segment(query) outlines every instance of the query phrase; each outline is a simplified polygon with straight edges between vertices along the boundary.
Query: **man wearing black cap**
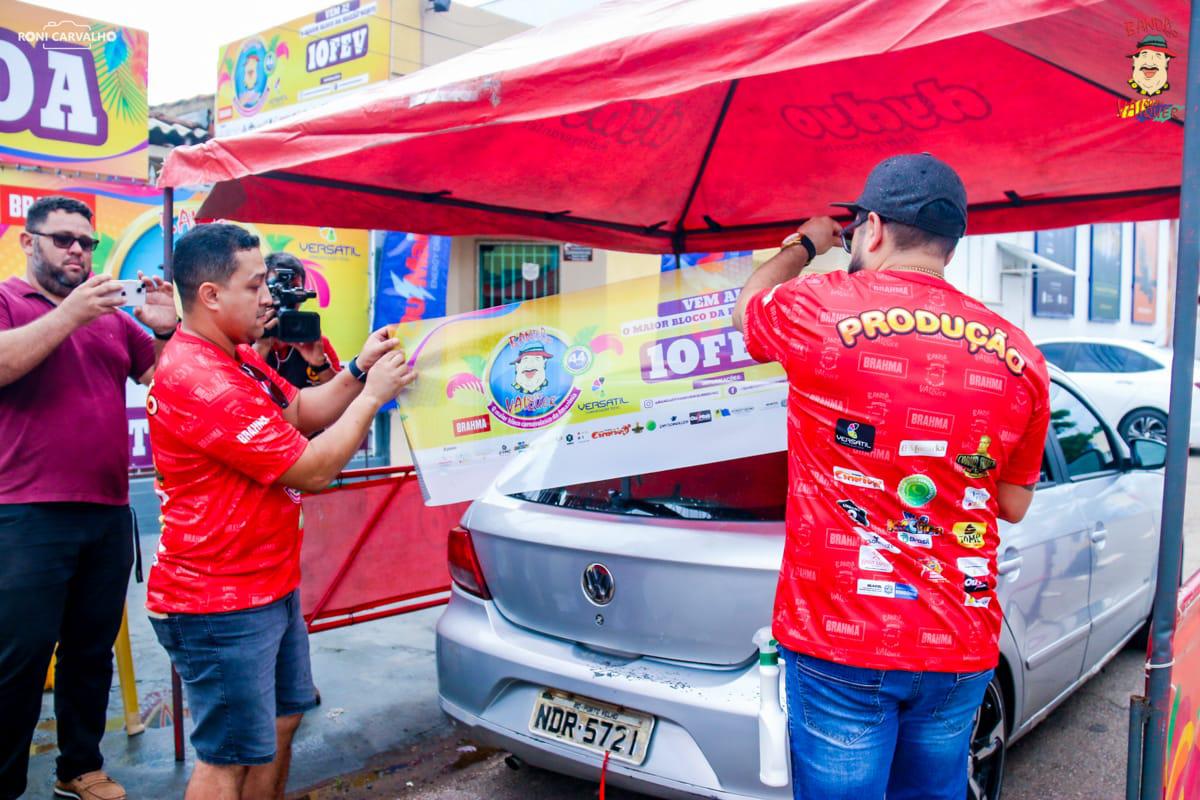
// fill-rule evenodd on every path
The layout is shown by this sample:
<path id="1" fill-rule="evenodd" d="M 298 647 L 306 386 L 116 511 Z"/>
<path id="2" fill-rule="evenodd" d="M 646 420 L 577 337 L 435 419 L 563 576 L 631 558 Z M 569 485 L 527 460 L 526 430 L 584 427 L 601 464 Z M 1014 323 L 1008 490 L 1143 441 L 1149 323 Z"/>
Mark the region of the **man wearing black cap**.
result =
<path id="1" fill-rule="evenodd" d="M 787 420 L 789 487 L 785 546 L 772 626 L 785 658 L 793 789 L 797 798 L 829 800 L 960 800 L 966 795 L 969 743 L 975 713 L 997 666 L 1001 612 L 996 596 L 997 517 L 1014 522 L 1025 516 L 1039 475 L 1049 417 L 1048 378 L 1044 360 L 1023 332 L 946 282 L 944 272 L 967 225 L 965 186 L 951 167 L 928 154 L 891 157 L 874 167 L 858 200 L 843 204 L 856 215 L 845 229 L 830 217 L 812 218 L 785 240 L 781 252 L 750 277 L 733 316 L 753 357 L 782 363 L 790 383 Z M 851 257 L 849 271 L 801 276 L 800 270 L 839 239 Z"/>

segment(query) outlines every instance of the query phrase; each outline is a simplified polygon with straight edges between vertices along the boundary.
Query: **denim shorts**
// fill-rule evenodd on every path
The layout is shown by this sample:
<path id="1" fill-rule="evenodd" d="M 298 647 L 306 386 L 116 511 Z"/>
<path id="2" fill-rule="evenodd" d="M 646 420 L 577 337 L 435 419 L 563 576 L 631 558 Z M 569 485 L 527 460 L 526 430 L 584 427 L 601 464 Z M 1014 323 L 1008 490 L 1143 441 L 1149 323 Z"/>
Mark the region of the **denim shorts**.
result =
<path id="1" fill-rule="evenodd" d="M 300 611 L 299 590 L 267 605 L 239 611 L 213 614 L 171 614 L 164 618 L 151 618 L 152 627 L 180 676 L 193 723 L 191 741 L 200 760 L 213 765 L 256 765 L 270 763 L 276 754 L 275 718 L 304 713 L 318 704 L 311 671 L 307 630 Z"/>

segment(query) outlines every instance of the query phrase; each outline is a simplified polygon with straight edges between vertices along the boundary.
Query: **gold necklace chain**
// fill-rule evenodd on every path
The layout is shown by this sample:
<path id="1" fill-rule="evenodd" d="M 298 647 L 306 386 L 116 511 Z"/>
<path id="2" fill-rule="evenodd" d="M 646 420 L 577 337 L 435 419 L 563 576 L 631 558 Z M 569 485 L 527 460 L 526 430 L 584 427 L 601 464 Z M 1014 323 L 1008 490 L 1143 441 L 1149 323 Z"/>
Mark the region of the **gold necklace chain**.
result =
<path id="1" fill-rule="evenodd" d="M 913 265 L 915 266 L 899 266 L 887 268 L 890 270 L 901 270 L 916 271 L 945 280 L 944 272 L 931 268 Z"/>

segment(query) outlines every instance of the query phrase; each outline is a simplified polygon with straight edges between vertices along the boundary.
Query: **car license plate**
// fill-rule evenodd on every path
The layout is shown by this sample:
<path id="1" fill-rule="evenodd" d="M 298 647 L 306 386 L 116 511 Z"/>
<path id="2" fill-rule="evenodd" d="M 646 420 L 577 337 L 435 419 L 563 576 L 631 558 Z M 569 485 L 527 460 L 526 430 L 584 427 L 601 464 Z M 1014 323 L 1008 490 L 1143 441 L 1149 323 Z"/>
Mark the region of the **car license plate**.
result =
<path id="1" fill-rule="evenodd" d="M 551 689 L 544 689 L 537 695 L 529 725 L 531 733 L 561 741 L 598 753 L 610 753 L 612 758 L 638 765 L 644 762 L 655 721 L 655 717 L 613 705 Z"/>

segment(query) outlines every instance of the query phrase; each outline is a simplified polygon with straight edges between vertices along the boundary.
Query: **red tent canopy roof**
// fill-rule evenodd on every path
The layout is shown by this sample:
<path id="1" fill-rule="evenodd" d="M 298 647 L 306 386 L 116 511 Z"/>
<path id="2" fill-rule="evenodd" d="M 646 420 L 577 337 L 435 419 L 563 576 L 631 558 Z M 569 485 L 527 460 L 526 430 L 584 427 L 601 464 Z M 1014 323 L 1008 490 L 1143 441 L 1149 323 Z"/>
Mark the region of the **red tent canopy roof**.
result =
<path id="1" fill-rule="evenodd" d="M 1006 3 L 897 1 L 636 0 L 605 3 L 594 10 L 502 41 L 254 132 L 173 151 L 159 181 L 164 187 L 216 183 L 200 214 L 249 221 L 396 229 L 430 233 L 544 237 L 615 249 L 651 252 L 720 250 L 772 245 L 806 217 L 834 212 L 828 203 L 855 198 L 868 171 L 880 159 L 899 152 L 929 151 L 957 167 L 969 191 L 969 233 L 1060 227 L 1087 222 L 1164 218 L 1177 215 L 1183 137 L 1184 57 L 1170 60 L 1167 90 L 1149 99 L 1136 93 L 1128 50 L 1148 32 L 1163 34 L 1174 52 L 1185 53 L 1190 5 L 1183 0 L 1113 1 L 1024 0 Z M 1118 111 L 1137 99 L 1167 121 L 1143 121 Z"/>

